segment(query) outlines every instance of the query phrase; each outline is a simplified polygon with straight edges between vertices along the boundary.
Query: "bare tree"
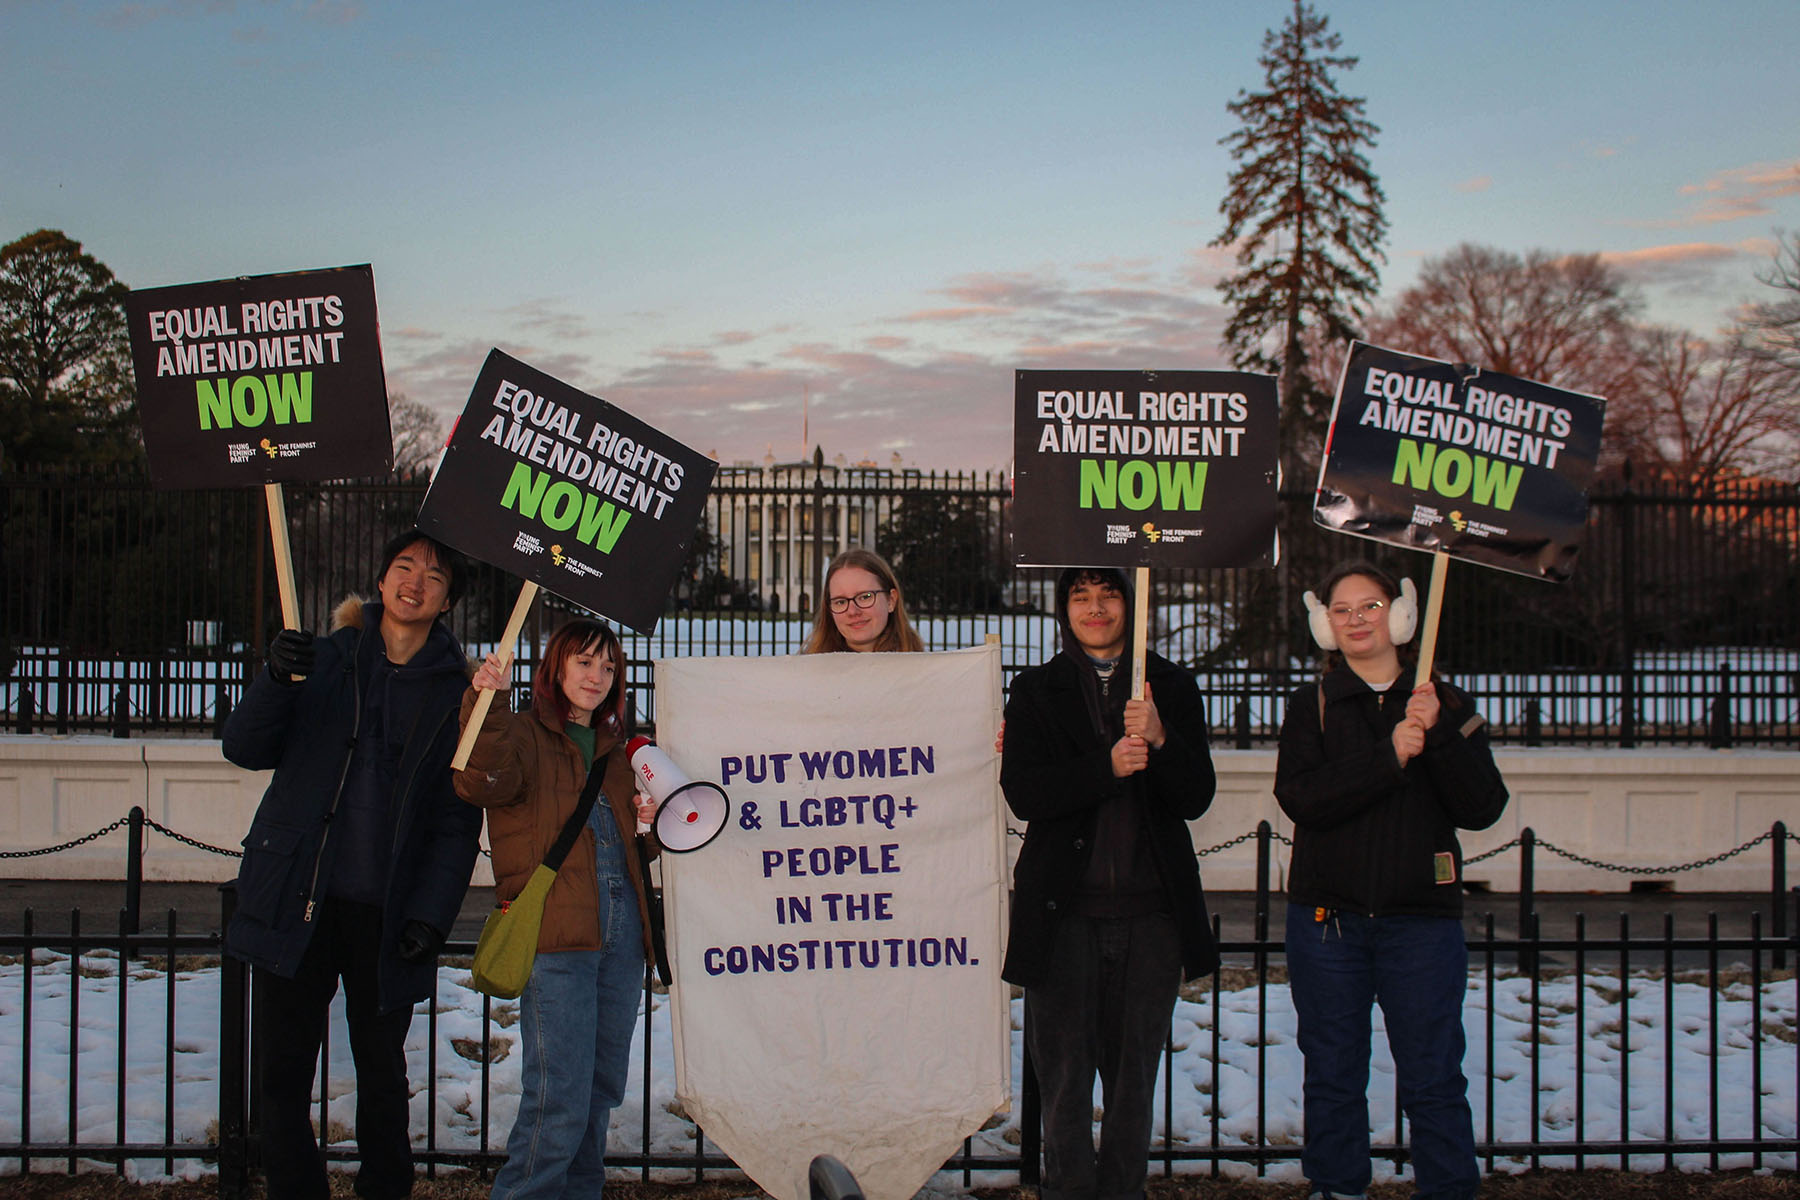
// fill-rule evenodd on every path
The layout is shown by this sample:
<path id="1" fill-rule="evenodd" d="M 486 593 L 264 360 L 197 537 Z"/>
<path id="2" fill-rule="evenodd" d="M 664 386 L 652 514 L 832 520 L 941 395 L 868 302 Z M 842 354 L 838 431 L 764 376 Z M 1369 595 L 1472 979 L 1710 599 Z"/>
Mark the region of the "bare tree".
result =
<path id="1" fill-rule="evenodd" d="M 1610 439 L 1616 439 L 1635 461 L 1658 468 L 1665 477 L 1708 491 L 1732 475 L 1791 474 L 1800 440 L 1800 405 L 1796 404 L 1792 374 L 1759 350 L 1751 334 L 1739 328 L 1716 340 L 1700 338 L 1682 330 L 1644 326 L 1633 333 L 1635 369 L 1633 381 L 1609 415 Z"/>
<path id="2" fill-rule="evenodd" d="M 1758 274 L 1759 281 L 1786 294 L 1780 298 L 1751 306 L 1746 323 L 1756 349 L 1793 373 L 1800 374 L 1800 234 L 1778 232 L 1778 244 L 1770 268 Z"/>
<path id="3" fill-rule="evenodd" d="M 1630 377 L 1629 320 L 1642 305 L 1635 290 L 1595 254 L 1558 255 L 1541 249 L 1520 253 L 1465 242 L 1442 256 L 1425 260 L 1418 280 L 1402 292 L 1388 310 L 1371 321 L 1370 337 L 1395 349 L 1478 366 L 1572 390 L 1607 396 L 1626 384 Z"/>
<path id="4" fill-rule="evenodd" d="M 389 413 L 394 445 L 394 470 L 402 476 L 430 468 L 436 463 L 445 441 L 441 420 L 436 412 L 423 403 L 411 399 L 403 393 L 390 392 L 388 398 Z"/>

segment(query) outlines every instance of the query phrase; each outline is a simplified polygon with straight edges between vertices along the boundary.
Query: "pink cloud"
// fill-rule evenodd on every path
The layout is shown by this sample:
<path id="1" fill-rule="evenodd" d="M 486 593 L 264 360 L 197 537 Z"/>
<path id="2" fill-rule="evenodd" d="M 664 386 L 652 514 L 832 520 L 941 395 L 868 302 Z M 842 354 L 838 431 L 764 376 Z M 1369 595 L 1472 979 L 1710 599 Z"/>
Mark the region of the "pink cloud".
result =
<path id="1" fill-rule="evenodd" d="M 1743 286 L 1750 276 L 1745 262 L 1765 263 L 1774 246 L 1771 240 L 1761 237 L 1744 239 L 1734 243 L 1692 242 L 1665 244 L 1631 251 L 1602 253 L 1599 257 L 1633 282 L 1652 287 L 1678 287 L 1685 292 L 1724 295 Z"/>
<path id="2" fill-rule="evenodd" d="M 906 322 L 958 322 L 976 318 L 1000 315 L 1010 310 L 997 306 L 966 306 L 920 310 L 901 316 L 898 320 Z"/>
<path id="3" fill-rule="evenodd" d="M 1683 185 L 1677 194 L 1704 198 L 1685 215 L 1663 220 L 1637 223 L 1647 227 L 1660 228 L 1715 224 L 1770 215 L 1774 211 L 1769 201 L 1800 194 L 1800 160 L 1781 163 L 1760 163 L 1721 171 L 1702 181 Z"/>
<path id="4" fill-rule="evenodd" d="M 1068 269 L 958 275 L 934 290 L 952 304 L 889 314 L 827 337 L 815 329 L 723 329 L 636 353 L 629 361 L 600 364 L 581 353 L 555 358 L 546 347 L 592 345 L 596 331 L 564 339 L 559 331 L 577 327 L 555 301 L 535 300 L 507 311 L 524 344 L 508 352 L 653 422 L 688 445 L 718 452 L 724 461 L 761 461 L 769 446 L 783 462 L 799 458 L 804 404 L 806 437 L 831 456 L 887 462 L 894 453 L 925 469 L 999 468 L 1011 457 L 1013 370 L 1022 367 L 1220 369 L 1229 364 L 1217 341 L 1226 317 L 1211 283 L 1230 252 L 1201 248 L 1171 267 L 1116 259 Z M 417 329 L 396 341 L 389 354 L 394 385 L 448 412 L 460 411 L 487 347 Z"/>
<path id="5" fill-rule="evenodd" d="M 1471 194 L 1485 192 L 1491 189 L 1494 181 L 1491 175 L 1482 174 L 1462 181 L 1455 185 L 1455 190 L 1461 193 Z"/>
<path id="6" fill-rule="evenodd" d="M 557 300 L 536 297 L 499 310 L 500 314 L 511 319 L 515 327 L 553 339 L 571 341 L 588 339 L 594 333 L 593 328 L 585 316 L 561 306 Z"/>

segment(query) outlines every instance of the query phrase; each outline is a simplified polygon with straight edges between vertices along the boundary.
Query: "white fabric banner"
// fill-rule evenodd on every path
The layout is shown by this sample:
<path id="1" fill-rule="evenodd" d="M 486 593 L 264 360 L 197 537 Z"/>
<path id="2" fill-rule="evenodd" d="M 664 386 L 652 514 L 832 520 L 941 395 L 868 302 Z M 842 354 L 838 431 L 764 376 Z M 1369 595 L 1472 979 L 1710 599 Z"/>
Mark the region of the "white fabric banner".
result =
<path id="1" fill-rule="evenodd" d="M 776 1197 L 805 1200 L 809 1161 L 826 1152 L 848 1164 L 870 1200 L 908 1199 L 1010 1097 L 1008 991 L 1000 979 L 1006 904 L 1005 824 L 993 741 L 1002 715 L 999 649 L 991 646 L 965 651 L 657 660 L 658 743 L 689 776 L 721 783 L 732 800 L 729 824 L 716 840 L 693 853 L 662 856 L 673 981 L 673 1024 L 677 1095 L 688 1114 L 758 1185 Z"/>

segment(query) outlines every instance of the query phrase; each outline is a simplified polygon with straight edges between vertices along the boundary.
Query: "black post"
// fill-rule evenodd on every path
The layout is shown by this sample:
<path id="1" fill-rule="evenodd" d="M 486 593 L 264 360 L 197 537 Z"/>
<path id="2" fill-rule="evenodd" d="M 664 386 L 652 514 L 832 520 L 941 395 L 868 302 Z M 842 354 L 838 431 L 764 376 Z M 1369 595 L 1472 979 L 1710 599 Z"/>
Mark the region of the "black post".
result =
<path id="1" fill-rule="evenodd" d="M 1787 891 L 1786 849 L 1788 830 L 1784 822 L 1778 821 L 1771 827 L 1772 850 L 1772 932 L 1776 945 L 1773 965 L 1776 970 L 1785 969 L 1787 961 L 1785 945 L 1787 937 Z"/>
<path id="2" fill-rule="evenodd" d="M 125 932 L 133 936 L 140 932 L 141 899 L 143 879 L 143 858 L 145 813 L 141 806 L 133 806 L 128 815 L 128 841 L 124 909 Z"/>
<path id="3" fill-rule="evenodd" d="M 1523 946 L 1528 930 L 1533 928 L 1535 917 L 1535 886 L 1534 863 L 1536 837 L 1534 830 L 1527 826 L 1521 833 L 1521 852 L 1518 905 L 1518 935 L 1521 943 L 1520 956 L 1520 969 L 1527 974 L 1535 974 L 1537 967 L 1536 955 Z"/>
<path id="4" fill-rule="evenodd" d="M 223 731 L 231 709 L 230 690 L 227 674 L 228 669 L 235 665 L 235 660 L 221 660 L 219 664 L 219 672 L 215 682 L 215 693 L 213 735 L 214 739 L 222 739 Z"/>
<path id="5" fill-rule="evenodd" d="M 112 736 L 116 739 L 125 739 L 130 737 L 130 724 L 128 706 L 128 689 L 122 685 L 115 689 L 112 707 Z"/>
<path id="6" fill-rule="evenodd" d="M 60 735 L 67 736 L 71 731 L 73 686 L 71 680 L 72 669 L 69 659 L 69 653 L 66 648 L 58 652 L 57 659 L 57 697 L 56 732 Z"/>
<path id="7" fill-rule="evenodd" d="M 1729 749 L 1734 741 L 1731 716 L 1732 668 L 1727 664 L 1721 664 L 1719 671 L 1719 690 L 1711 704 L 1708 745 L 1715 749 Z"/>
<path id="8" fill-rule="evenodd" d="M 1270 892 L 1272 827 L 1266 819 L 1258 823 L 1256 832 L 1257 850 L 1255 924 L 1255 937 L 1259 944 L 1267 941 L 1270 913 Z"/>
<path id="9" fill-rule="evenodd" d="M 826 587 L 824 551 L 825 537 L 824 529 L 825 489 L 823 477 L 824 458 L 821 446 L 816 446 L 813 457 L 814 479 L 812 502 L 812 537 L 813 559 L 811 599 L 815 608 Z"/>
<path id="10" fill-rule="evenodd" d="M 1251 734 L 1250 701 L 1248 693 L 1239 697 L 1234 709 L 1235 747 L 1240 750 L 1247 750 L 1251 748 Z"/>
<path id="11" fill-rule="evenodd" d="M 1621 687 L 1620 747 L 1633 748 L 1636 742 L 1637 712 L 1636 696 L 1637 682 L 1635 660 L 1637 637 L 1635 618 L 1635 548 L 1634 543 L 1635 495 L 1631 486 L 1632 464 L 1627 459 L 1623 468 L 1625 486 L 1619 498 L 1619 592 L 1617 600 L 1620 617 Z"/>
<path id="12" fill-rule="evenodd" d="M 18 732 L 22 735 L 31 735 L 34 731 L 34 720 L 36 713 L 35 694 L 31 688 L 22 684 L 20 690 L 20 698 L 18 716 Z"/>
<path id="13" fill-rule="evenodd" d="M 1540 700 L 1533 696 L 1526 704 L 1524 740 L 1526 747 L 1537 747 L 1542 745 L 1542 708 Z"/>
<path id="14" fill-rule="evenodd" d="M 248 967 L 240 960 L 226 954 L 222 956 L 219 1061 L 219 1195 L 222 1200 L 240 1200 L 248 1191 L 247 1103 L 248 1061 Z M 221 930 L 228 928 L 235 910 L 235 882 L 221 886 Z"/>

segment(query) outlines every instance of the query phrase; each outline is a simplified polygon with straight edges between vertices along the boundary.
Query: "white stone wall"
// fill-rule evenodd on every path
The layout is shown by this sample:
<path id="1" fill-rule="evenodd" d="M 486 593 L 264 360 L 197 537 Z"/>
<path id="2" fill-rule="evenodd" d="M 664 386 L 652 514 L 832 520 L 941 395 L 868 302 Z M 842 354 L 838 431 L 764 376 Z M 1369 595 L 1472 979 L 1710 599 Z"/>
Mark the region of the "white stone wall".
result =
<path id="1" fill-rule="evenodd" d="M 1513 799 L 1497 827 L 1463 836 L 1466 857 L 1503 844 L 1530 825 L 1541 840 L 1604 862 L 1636 866 L 1669 866 L 1709 857 L 1763 834 L 1778 819 L 1800 829 L 1800 753 L 1771 751 L 1501 749 L 1495 752 Z M 104 827 L 140 804 L 151 820 L 207 844 L 237 849 L 268 780 L 268 773 L 248 772 L 224 762 L 216 741 L 2 736 L 0 740 L 0 850 L 25 850 L 62 843 Z M 1192 826 L 1196 848 L 1207 848 L 1252 830 L 1266 818 L 1280 834 L 1292 834 L 1271 793 L 1274 751 L 1214 751 L 1220 783 L 1212 810 Z M 123 828 L 76 849 L 32 858 L 0 860 L 0 878 L 123 879 L 128 834 Z M 155 880 L 223 881 L 235 876 L 236 860 L 191 848 L 149 829 L 145 840 L 144 877 Z M 1736 858 L 1699 871 L 1658 875 L 1683 892 L 1767 890 L 1772 852 L 1766 843 Z M 1576 865 L 1539 847 L 1535 882 L 1541 891 L 1621 891 L 1632 877 Z M 1202 858 L 1204 884 L 1215 890 L 1248 890 L 1254 886 L 1256 850 L 1254 841 Z M 1515 849 L 1471 868 L 1468 876 L 1504 893 L 1516 890 L 1520 859 Z M 1288 851 L 1276 844 L 1274 883 L 1280 887 Z M 475 883 L 492 883 L 485 858 L 478 861 Z M 1790 883 L 1800 883 L 1800 854 L 1791 853 Z"/>

